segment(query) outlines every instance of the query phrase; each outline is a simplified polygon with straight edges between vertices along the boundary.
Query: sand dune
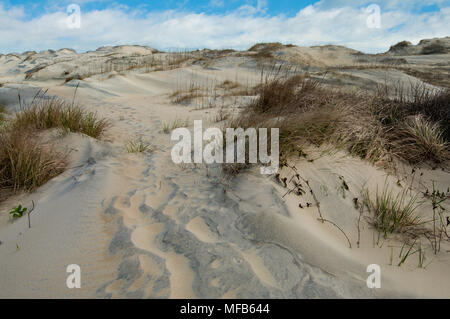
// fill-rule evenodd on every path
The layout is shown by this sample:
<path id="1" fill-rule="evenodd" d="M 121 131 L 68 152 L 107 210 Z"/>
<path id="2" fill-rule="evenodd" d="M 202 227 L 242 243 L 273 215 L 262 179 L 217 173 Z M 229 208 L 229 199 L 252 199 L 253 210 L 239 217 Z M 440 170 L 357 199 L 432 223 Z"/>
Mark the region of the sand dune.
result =
<path id="1" fill-rule="evenodd" d="M 0 56 L 0 102 L 11 112 L 19 110 L 15 98 L 18 93 L 28 102 L 38 89 L 48 90 L 48 96 L 59 96 L 71 100 L 77 86 L 76 102 L 110 120 L 111 125 L 102 141 L 72 133 L 62 136 L 55 131 L 47 133 L 60 149 L 69 149 L 70 169 L 30 194 L 18 194 L 0 204 L 0 297 L 126 298 L 297 298 L 450 297 L 449 253 L 433 257 L 427 269 L 417 268 L 417 253 L 401 267 L 388 265 L 392 250 L 399 254 L 399 243 L 394 240 L 381 245 L 374 244 L 374 230 L 363 220 L 360 247 L 356 247 L 358 211 L 353 208 L 352 200 L 366 186 L 372 193 L 386 181 L 395 187 L 399 178 L 406 178 L 403 183 L 413 185 L 409 166 L 403 165 L 403 171 L 389 172 L 342 152 L 319 149 L 309 150 L 317 158 L 313 161 L 298 160 L 294 163 L 316 192 L 325 218 L 339 225 L 353 243 L 352 248 L 339 230 L 328 223 L 318 221 L 316 207 L 299 208 L 299 197 L 289 193 L 271 176 L 261 175 L 256 167 L 232 179 L 224 178 L 220 166 L 178 165 L 173 163 L 170 154 L 173 143 L 163 129 L 164 124 L 177 119 L 185 120 L 192 129 L 193 121 L 201 119 L 212 126 L 222 125 L 212 120 L 222 106 L 235 115 L 251 97 L 218 88 L 225 80 L 238 83 L 233 92 L 255 86 L 261 79 L 260 58 L 254 58 L 255 52 L 214 53 L 204 50 L 187 55 L 159 53 L 146 46 L 101 47 L 96 51 L 80 54 L 68 49 Z M 422 82 L 431 89 L 438 89 L 436 83 L 412 75 L 401 69 L 379 67 L 380 56 L 366 55 L 346 48 L 330 46 L 308 48 L 284 47 L 274 52 L 276 64 L 294 63 L 299 70 L 333 86 L 372 89 L 389 78 L 394 83 Z M 36 205 L 30 229 L 26 217 L 11 222 L 6 213 L 18 200 L 28 206 L 33 199 Z M 449 186 L 450 177 L 448 171 L 420 168 L 423 184 L 433 180 L 444 190 Z M 77 263 L 82 269 L 82 289 L 66 288 L 66 266 Z M 382 289 L 367 289 L 368 264 L 379 264 L 382 268 Z M 124 149 L 127 140 L 140 138 L 152 145 L 152 152 L 129 154 Z M 202 93 L 185 104 L 173 102 L 173 93 L 187 91 L 194 86 Z M 344 176 L 349 188 L 347 194 L 342 193 L 340 176 Z M 366 59 L 378 64 L 371 69 L 357 59 Z M 283 167 L 281 176 L 292 177 L 292 171 Z M 450 60 L 440 55 L 426 63 Z M 300 203 L 314 202 L 307 193 Z M 405 60 L 417 61 L 415 56 L 404 56 Z"/>

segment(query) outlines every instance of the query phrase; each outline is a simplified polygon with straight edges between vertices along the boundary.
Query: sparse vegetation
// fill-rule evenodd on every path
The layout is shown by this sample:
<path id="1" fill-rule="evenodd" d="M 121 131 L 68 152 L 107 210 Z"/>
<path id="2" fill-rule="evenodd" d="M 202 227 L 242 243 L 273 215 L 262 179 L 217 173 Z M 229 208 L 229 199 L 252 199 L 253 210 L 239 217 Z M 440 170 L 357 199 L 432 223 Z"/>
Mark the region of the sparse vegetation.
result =
<path id="1" fill-rule="evenodd" d="M 189 126 L 189 119 L 181 119 L 177 118 L 175 119 L 167 122 L 165 121 L 162 122 L 162 131 L 167 134 L 169 133 L 176 128 L 185 127 Z"/>
<path id="2" fill-rule="evenodd" d="M 292 167 L 289 163 L 293 157 L 304 158 L 304 146 L 321 146 L 330 143 L 333 147 L 346 150 L 351 154 L 380 165 L 395 168 L 397 160 L 418 166 L 427 163 L 447 165 L 449 157 L 450 90 L 429 90 L 425 85 L 413 85 L 409 88 L 380 86 L 376 93 L 336 90 L 324 85 L 306 75 L 289 76 L 278 73 L 256 88 L 257 97 L 237 116 L 230 119 L 226 126 L 247 128 L 252 127 L 278 127 L 280 131 L 280 164 L 285 167 Z M 434 228 L 429 228 L 429 221 L 421 219 L 416 212 L 419 205 L 418 194 L 412 195 L 411 187 L 399 192 L 385 185 L 382 190 L 378 190 L 372 199 L 367 189 L 363 190 L 362 202 L 358 204 L 358 198 L 353 199 L 355 207 L 359 210 L 358 228 L 363 216 L 379 233 L 378 244 L 381 236 L 385 239 L 394 234 L 408 246 L 400 255 L 398 265 L 401 266 L 412 255 L 418 253 L 419 259 L 419 267 L 424 267 L 425 251 L 422 247 L 408 241 L 424 236 L 430 241 L 436 253 L 439 249 L 441 240 L 447 236 L 440 200 L 447 197 L 436 197 L 438 193 L 433 189 L 433 195 L 429 195 L 433 203 L 434 214 L 433 221 Z M 279 184 L 287 189 L 286 195 L 293 193 L 302 196 L 304 192 L 300 185 L 308 185 L 306 181 L 289 186 L 293 179 L 277 177 Z M 224 173 L 234 176 L 249 164 L 232 165 L 223 165 Z M 320 213 L 320 203 L 316 198 L 313 203 L 299 203 L 300 208 L 316 206 L 322 222 L 325 220 Z M 342 175 L 340 188 L 344 198 L 349 186 Z"/>
<path id="3" fill-rule="evenodd" d="M 249 168 L 250 166 L 249 164 L 243 163 L 223 163 L 222 166 L 222 172 L 223 172 L 225 176 L 234 177 L 238 175 L 243 171 Z"/>
<path id="4" fill-rule="evenodd" d="M 74 80 L 83 80 L 93 76 L 111 73 L 110 76 L 117 73 L 122 74 L 128 72 L 139 71 L 145 73 L 170 70 L 181 67 L 195 57 L 193 52 L 183 51 L 177 52 L 154 52 L 153 54 L 130 56 L 125 57 L 110 54 L 100 57 L 104 59 L 96 59 L 92 62 L 81 65 L 71 72 L 64 72 L 64 84 Z M 41 70 L 45 69 L 50 65 L 40 65 L 26 72 L 25 79 L 29 80 L 37 76 Z"/>
<path id="5" fill-rule="evenodd" d="M 443 87 L 450 89 L 450 69 L 438 67 L 420 68 L 404 68 L 400 67 L 395 69 L 398 69 L 404 73 L 417 78 L 425 82 L 436 86 Z"/>
<path id="6" fill-rule="evenodd" d="M 191 85 L 190 89 L 184 90 L 177 90 L 170 95 L 171 99 L 172 99 L 172 103 L 179 104 L 188 104 L 192 102 L 193 100 L 207 96 L 206 95 L 206 93 L 202 92 L 202 91 L 199 86 Z"/>
<path id="7" fill-rule="evenodd" d="M 63 155 L 57 153 L 48 145 L 43 145 L 35 135 L 29 130 L 19 130 L 8 128 L 10 129 L 3 129 L 0 133 L 0 188 L 12 189 L 13 191 L 17 191 L 21 190 L 30 191 L 42 185 L 55 176 L 61 173 L 65 167 L 65 160 Z"/>
<path id="8" fill-rule="evenodd" d="M 429 162 L 444 163 L 449 157 L 448 142 L 450 138 L 450 90 L 429 91 L 424 85 L 412 86 L 408 91 L 400 87 L 395 88 L 381 87 L 375 95 L 364 92 L 345 92 L 330 88 L 306 76 L 296 75 L 291 77 L 278 75 L 256 88 L 258 98 L 251 102 L 240 115 L 229 122 L 230 127 L 280 127 L 280 153 L 283 159 L 296 154 L 303 144 L 307 143 L 317 146 L 325 144 L 332 144 L 366 160 L 386 166 L 391 166 L 396 159 L 412 164 Z"/>
<path id="9" fill-rule="evenodd" d="M 434 181 L 433 182 L 432 190 L 431 194 L 427 191 L 424 196 L 431 201 L 433 213 L 433 229 L 431 233 L 431 238 L 430 242 L 434 252 L 436 254 L 440 251 L 441 247 L 441 242 L 444 238 L 444 234 L 447 239 L 450 239 L 450 237 L 447 232 L 447 228 L 450 223 L 447 216 L 447 222 L 444 218 L 444 213 L 445 209 L 442 205 L 449 197 L 449 192 L 445 193 L 440 191 L 436 189 Z M 427 238 L 430 239 L 430 237 Z"/>
<path id="10" fill-rule="evenodd" d="M 278 42 L 274 42 L 276 43 L 259 43 L 252 46 L 248 51 L 252 52 L 256 52 L 255 57 L 258 58 L 272 58 L 273 56 L 273 52 L 280 50 L 284 48 L 284 45 Z"/>
<path id="11" fill-rule="evenodd" d="M 398 52 L 402 52 L 407 48 L 410 46 L 412 46 L 412 43 L 408 41 L 402 41 L 390 47 L 389 52 L 398 53 Z"/>
<path id="12" fill-rule="evenodd" d="M 141 153 L 146 152 L 150 150 L 150 144 L 149 144 L 145 142 L 141 139 L 136 139 L 138 140 L 130 140 L 126 143 L 125 148 L 128 153 Z"/>
<path id="13" fill-rule="evenodd" d="M 66 166 L 66 155 L 54 150 L 51 144 L 43 142 L 38 131 L 53 128 L 59 128 L 65 131 L 78 132 L 97 138 L 101 136 L 109 124 L 106 120 L 98 118 L 96 114 L 86 111 L 82 108 L 58 98 L 47 98 L 44 94 L 41 98 L 36 98 L 28 105 L 21 104 L 22 110 L 8 117 L 0 128 L 0 184 L 2 199 L 12 192 L 23 191 L 31 191 L 63 172 Z"/>
<path id="14" fill-rule="evenodd" d="M 23 215 L 27 210 L 27 208 L 22 206 L 20 203 L 19 205 L 10 211 L 9 214 L 14 218 L 19 218 L 23 216 Z"/>
<path id="15" fill-rule="evenodd" d="M 401 249 L 399 256 L 400 260 L 397 266 L 399 267 L 402 266 L 411 255 L 419 251 L 420 250 L 417 250 L 413 252 L 412 249 L 414 248 L 416 241 L 415 239 L 414 242 L 410 245 L 409 246 L 405 252 L 404 251 L 406 243 L 404 243 Z"/>
<path id="16" fill-rule="evenodd" d="M 15 117 L 11 124 L 13 129 L 21 131 L 29 129 L 39 129 L 60 128 L 67 131 L 83 133 L 94 138 L 100 138 L 109 124 L 105 119 L 99 119 L 95 113 L 87 111 L 81 107 L 68 102 L 59 98 L 55 97 L 48 99 L 44 99 L 35 100 L 32 105 L 24 107 L 21 112 L 15 114 Z"/>
<path id="17" fill-rule="evenodd" d="M 432 43 L 434 44 L 430 44 L 422 49 L 422 54 L 426 55 L 431 54 L 443 54 L 447 53 L 445 46 L 439 43 Z"/>
<path id="18" fill-rule="evenodd" d="M 229 118 L 230 114 L 230 112 L 223 107 L 221 107 L 214 116 L 213 115 L 212 121 L 218 123 L 216 122 L 221 122 L 226 120 Z"/>
<path id="19" fill-rule="evenodd" d="M 236 82 L 228 80 L 224 80 L 219 86 L 219 87 L 224 89 L 227 90 L 232 90 L 237 88 L 240 87 L 240 84 Z"/>
<path id="20" fill-rule="evenodd" d="M 380 192 L 378 188 L 374 199 L 371 198 L 368 190 L 366 188 L 363 192 L 363 201 L 365 206 L 369 212 L 369 221 L 371 225 L 377 229 L 380 234 L 383 234 L 384 238 L 393 233 L 405 233 L 411 230 L 412 227 L 417 227 L 421 222 L 419 218 L 415 213 L 417 206 L 417 197 L 408 197 L 406 190 L 395 195 L 395 191 L 385 184 L 383 190 Z"/>
<path id="21" fill-rule="evenodd" d="M 399 129 L 399 137 L 397 142 L 394 146 L 394 151 L 401 155 L 402 158 L 408 158 L 409 162 L 414 163 L 419 163 L 425 161 L 432 161 L 437 163 L 441 163 L 448 159 L 448 145 L 443 136 L 443 131 L 438 123 L 434 123 L 429 121 L 421 114 L 412 117 L 404 122 L 403 130 Z"/>

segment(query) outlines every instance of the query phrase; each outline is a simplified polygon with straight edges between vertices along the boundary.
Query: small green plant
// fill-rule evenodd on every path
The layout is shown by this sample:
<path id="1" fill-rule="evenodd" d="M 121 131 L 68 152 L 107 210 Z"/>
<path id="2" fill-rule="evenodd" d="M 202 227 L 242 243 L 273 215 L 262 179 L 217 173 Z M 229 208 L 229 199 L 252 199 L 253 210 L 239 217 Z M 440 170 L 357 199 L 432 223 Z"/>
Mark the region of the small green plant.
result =
<path id="1" fill-rule="evenodd" d="M 82 107 L 59 98 L 45 99 L 37 100 L 26 107 L 22 107 L 21 112 L 16 113 L 12 123 L 13 130 L 25 130 L 28 128 L 32 128 L 40 130 L 52 128 L 60 128 L 67 132 L 79 132 L 95 138 L 100 138 L 105 131 L 109 124 L 108 120 L 99 118 L 96 113 L 87 111 Z"/>
<path id="2" fill-rule="evenodd" d="M 403 251 L 405 247 L 405 244 L 403 245 L 399 255 L 400 261 L 398 264 L 398 267 L 405 263 L 409 256 L 417 252 L 419 250 L 412 252 L 413 247 L 415 246 L 416 240 L 413 243 L 405 253 L 404 255 L 403 252 Z"/>
<path id="3" fill-rule="evenodd" d="M 447 234 L 446 231 L 448 224 L 445 223 L 443 212 L 444 214 L 445 209 L 442 205 L 448 198 L 446 192 L 441 192 L 435 188 L 435 183 L 436 182 L 432 181 L 433 189 L 431 194 L 427 194 L 428 190 L 425 196 L 430 198 L 431 200 L 433 211 L 433 239 L 431 243 L 433 247 L 434 253 L 436 254 L 440 251 L 442 238 L 443 238 L 443 234 Z M 437 225 L 437 219 L 440 222 Z"/>
<path id="4" fill-rule="evenodd" d="M 172 121 L 168 122 L 163 122 L 162 124 L 162 128 L 163 132 L 167 134 L 171 131 L 177 128 L 183 127 L 187 127 L 189 124 L 188 119 L 183 120 L 177 118 Z"/>
<path id="5" fill-rule="evenodd" d="M 393 190 L 391 189 L 385 184 L 383 191 L 380 193 L 377 186 L 376 198 L 374 202 L 370 197 L 369 192 L 366 188 L 363 192 L 363 200 L 365 205 L 371 214 L 371 224 L 378 230 L 379 234 L 383 234 L 385 239 L 389 233 L 400 233 L 406 230 L 410 227 L 420 224 L 420 219 L 414 213 L 418 205 L 416 205 L 417 196 L 407 198 L 407 191 L 403 191 L 393 196 Z"/>
<path id="6" fill-rule="evenodd" d="M 19 218 L 23 216 L 23 215 L 27 210 L 27 208 L 22 206 L 20 203 L 19 205 L 10 211 L 9 214 L 14 218 Z"/>
<path id="7" fill-rule="evenodd" d="M 150 145 L 140 139 L 138 140 L 129 140 L 126 145 L 125 148 L 128 153 L 142 153 L 150 150 Z"/>

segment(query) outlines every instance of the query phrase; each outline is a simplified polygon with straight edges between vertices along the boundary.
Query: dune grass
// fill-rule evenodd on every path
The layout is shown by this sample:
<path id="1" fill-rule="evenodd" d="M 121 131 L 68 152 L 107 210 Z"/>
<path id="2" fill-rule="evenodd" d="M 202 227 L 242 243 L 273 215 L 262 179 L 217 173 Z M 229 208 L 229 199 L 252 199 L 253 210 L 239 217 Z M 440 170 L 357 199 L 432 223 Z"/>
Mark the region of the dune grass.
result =
<path id="1" fill-rule="evenodd" d="M 15 118 L 12 122 L 13 129 L 17 130 L 36 129 L 60 128 L 66 131 L 82 133 L 95 138 L 100 138 L 110 123 L 104 119 L 98 118 L 97 114 L 86 110 L 80 106 L 69 103 L 62 99 L 56 97 L 48 99 L 41 99 L 37 102 L 35 100 L 31 106 L 24 107 L 22 111 L 15 114 Z"/>
<path id="2" fill-rule="evenodd" d="M 5 192 L 9 194 L 19 191 L 32 191 L 64 171 L 66 164 L 66 155 L 56 151 L 50 143 L 44 143 L 40 136 L 39 131 L 52 128 L 59 128 L 65 131 L 82 133 L 95 138 L 101 137 L 108 125 L 107 120 L 99 119 L 95 113 L 88 112 L 81 107 L 57 98 L 43 98 L 35 99 L 28 105 L 21 105 L 22 110 L 4 119 L 4 123 L 0 127 L 0 189 L 2 193 L 0 197 L 4 199 Z"/>
<path id="3" fill-rule="evenodd" d="M 163 121 L 162 124 L 162 131 L 167 134 L 171 132 L 173 130 L 177 128 L 185 127 L 189 126 L 189 119 L 185 119 L 175 118 L 174 120 L 170 121 Z"/>
<path id="4" fill-rule="evenodd" d="M 188 104 L 192 102 L 193 100 L 207 96 L 206 92 L 202 92 L 201 88 L 198 86 L 193 86 L 188 89 L 184 91 L 182 90 L 178 90 L 172 93 L 170 97 L 171 97 L 171 99 L 172 103 L 179 104 Z"/>
<path id="5" fill-rule="evenodd" d="M 257 97 L 252 101 L 236 116 L 230 119 L 225 126 L 235 128 L 279 128 L 280 165 L 289 167 L 291 159 L 304 157 L 305 147 L 326 145 L 333 149 L 345 150 L 352 155 L 389 169 L 395 169 L 398 161 L 416 166 L 426 164 L 446 166 L 449 160 L 450 122 L 450 89 L 430 90 L 424 85 L 412 85 L 408 88 L 380 86 L 376 92 L 346 91 L 331 88 L 306 75 L 288 76 L 284 74 L 278 74 L 267 80 L 256 88 Z M 424 236 L 435 242 L 433 247 L 439 247 L 437 242 L 443 233 L 435 226 L 435 230 L 428 229 L 417 213 L 418 197 L 410 194 L 408 189 L 398 193 L 386 185 L 372 196 L 366 188 L 362 194 L 362 212 L 369 212 L 365 216 L 370 224 L 378 231 L 379 237 L 394 234 L 398 235 L 406 241 Z M 235 176 L 248 166 L 248 164 L 231 164 L 222 166 L 224 174 Z M 403 258 L 403 264 L 408 256 L 408 252 Z"/>
<path id="6" fill-rule="evenodd" d="M 283 49 L 285 46 L 282 44 L 278 42 L 273 42 L 275 43 L 259 43 L 254 45 L 250 48 L 247 50 L 250 52 L 256 52 L 255 57 L 258 58 L 272 58 L 273 56 L 273 52 Z"/>
<path id="7" fill-rule="evenodd" d="M 408 158 L 411 163 L 418 163 L 424 160 L 431 161 L 438 163 L 443 162 L 448 159 L 448 144 L 445 140 L 443 134 L 445 134 L 438 123 L 434 123 L 428 120 L 420 113 L 405 121 L 403 127 L 399 129 L 397 142 L 393 146 L 395 151 L 403 158 Z"/>
<path id="8" fill-rule="evenodd" d="M 415 213 L 418 206 L 417 203 L 417 197 L 407 197 L 407 189 L 395 195 L 393 190 L 385 184 L 382 191 L 377 188 L 375 199 L 371 198 L 368 190 L 366 188 L 363 192 L 363 201 L 369 212 L 370 223 L 386 238 L 388 234 L 404 232 L 415 226 L 418 226 L 421 222 L 419 218 Z"/>
<path id="9" fill-rule="evenodd" d="M 50 146 L 41 144 L 33 131 L 25 127 L 20 127 L 16 122 L 14 117 L 5 118 L 5 108 L 1 106 L 0 109 L 0 182 L 1 200 L 5 199 L 5 193 L 9 194 L 21 190 L 30 191 L 43 184 L 53 177 L 62 172 L 65 166 L 65 161 L 64 156 L 53 151 Z"/>
<path id="10" fill-rule="evenodd" d="M 136 139 L 138 140 L 130 140 L 126 143 L 125 148 L 125 149 L 127 152 L 128 153 L 143 153 L 148 151 L 151 149 L 150 144 L 147 143 L 140 139 Z"/>
<path id="11" fill-rule="evenodd" d="M 286 76 L 281 74 L 270 79 L 255 89 L 258 95 L 237 117 L 230 120 L 227 127 L 278 127 L 280 131 L 280 156 L 285 159 L 296 154 L 303 144 L 321 145 L 330 144 L 338 148 L 346 149 L 349 153 L 371 162 L 385 166 L 391 166 L 395 159 L 412 164 L 418 164 L 427 162 L 442 163 L 449 159 L 450 121 L 450 90 L 429 91 L 425 86 L 415 85 L 407 89 L 382 87 L 375 93 L 361 92 L 346 92 L 328 87 L 305 75 Z"/>
<path id="12" fill-rule="evenodd" d="M 7 130 L 5 129 L 0 132 L 0 188 L 12 189 L 15 192 L 20 190 L 31 191 L 47 182 L 47 181 L 61 173 L 65 167 L 65 157 L 61 154 L 56 152 L 48 145 L 42 145 L 37 137 L 30 131 Z"/>
<path id="13" fill-rule="evenodd" d="M 229 80 L 224 80 L 221 84 L 217 85 L 221 88 L 225 90 L 232 90 L 240 87 L 240 84 L 236 82 Z"/>
<path id="14" fill-rule="evenodd" d="M 212 122 L 218 123 L 226 120 L 230 117 L 230 111 L 224 108 L 225 107 L 220 107 L 218 111 L 211 117 Z"/>
<path id="15" fill-rule="evenodd" d="M 2 126 L 5 121 L 6 110 L 4 106 L 2 105 L 0 105 L 0 127 Z"/>

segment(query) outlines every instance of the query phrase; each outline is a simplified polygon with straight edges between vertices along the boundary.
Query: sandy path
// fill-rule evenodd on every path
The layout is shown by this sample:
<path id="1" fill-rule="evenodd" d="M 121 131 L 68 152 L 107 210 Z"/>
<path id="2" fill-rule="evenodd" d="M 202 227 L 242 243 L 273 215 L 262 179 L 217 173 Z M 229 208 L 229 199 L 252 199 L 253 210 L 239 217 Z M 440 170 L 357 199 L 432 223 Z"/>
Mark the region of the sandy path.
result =
<path id="1" fill-rule="evenodd" d="M 218 169 L 175 165 L 170 158 L 171 143 L 168 135 L 161 132 L 161 122 L 173 118 L 174 114 L 181 117 L 189 116 L 191 120 L 200 119 L 204 112 L 188 112 L 184 106 L 169 105 L 165 91 L 151 86 L 145 96 L 141 94 L 109 97 L 100 104 L 87 98 L 91 105 L 98 105 L 100 113 L 110 109 L 111 118 L 117 115 L 118 119 L 111 130 L 114 141 L 124 140 L 128 136 L 141 136 L 157 148 L 153 153 L 136 155 L 124 154 L 120 156 L 122 162 L 117 175 L 121 176 L 120 192 L 103 199 L 103 212 L 109 225 L 118 225 L 108 247 L 108 254 L 121 257 L 117 270 L 96 293 L 96 297 L 134 297 L 155 298 L 164 297 L 177 298 L 190 297 L 217 298 L 233 296 L 240 297 L 327 297 L 372 296 L 372 292 L 365 287 L 365 280 L 357 280 L 351 277 L 339 278 L 310 264 L 294 249 L 278 238 L 277 232 L 284 233 L 283 225 L 289 214 L 271 182 L 258 174 L 248 175 L 229 185 L 223 183 Z M 273 233 L 261 235 L 263 229 L 271 229 Z"/>

